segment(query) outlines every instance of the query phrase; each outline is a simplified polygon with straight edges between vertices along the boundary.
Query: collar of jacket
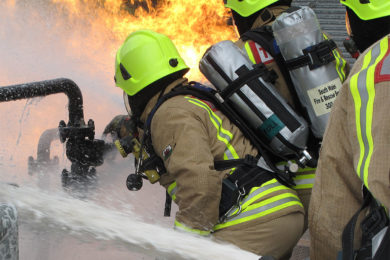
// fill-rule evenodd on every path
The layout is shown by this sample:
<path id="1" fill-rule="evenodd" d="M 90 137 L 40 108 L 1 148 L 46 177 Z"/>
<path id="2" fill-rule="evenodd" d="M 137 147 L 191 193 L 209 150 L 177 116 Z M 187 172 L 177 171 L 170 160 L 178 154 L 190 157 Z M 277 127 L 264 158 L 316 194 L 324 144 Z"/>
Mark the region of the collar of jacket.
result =
<path id="1" fill-rule="evenodd" d="M 143 124 L 146 120 L 149 114 L 152 110 L 156 104 L 160 95 L 161 92 L 159 92 L 150 99 L 147 104 L 140 118 L 140 119 Z M 188 81 L 188 79 L 186 78 L 181 78 L 176 80 L 167 86 L 164 91 L 164 94 L 169 92 L 170 91 L 175 87 L 181 85 L 185 85 Z"/>
<path id="2" fill-rule="evenodd" d="M 274 7 L 265 8 L 259 15 L 252 26 L 252 29 L 258 28 L 264 25 L 272 25 L 272 24 L 276 17 L 280 16 L 283 13 L 291 7 L 288 6 L 272 6 Z M 243 48 L 245 43 L 240 39 L 235 42 L 235 44 L 241 49 Z M 268 19 L 264 19 L 262 18 L 267 18 L 268 16 Z"/>
<path id="3" fill-rule="evenodd" d="M 271 25 L 275 18 L 279 16 L 291 7 L 287 6 L 271 6 L 273 7 L 264 8 L 255 21 L 252 26 L 252 29 L 258 28 L 265 25 Z"/>

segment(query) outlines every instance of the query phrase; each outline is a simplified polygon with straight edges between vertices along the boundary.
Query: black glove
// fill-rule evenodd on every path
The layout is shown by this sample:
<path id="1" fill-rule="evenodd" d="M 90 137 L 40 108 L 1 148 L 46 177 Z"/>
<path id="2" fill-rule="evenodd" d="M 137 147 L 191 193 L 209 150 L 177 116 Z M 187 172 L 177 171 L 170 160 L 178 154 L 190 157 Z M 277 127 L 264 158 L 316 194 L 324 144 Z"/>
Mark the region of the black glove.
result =
<path id="1" fill-rule="evenodd" d="M 103 136 L 110 134 L 114 136 L 114 138 L 116 138 L 120 139 L 129 135 L 134 136 L 136 129 L 135 121 L 131 119 L 128 115 L 118 115 L 113 118 L 105 128 L 103 132 Z"/>

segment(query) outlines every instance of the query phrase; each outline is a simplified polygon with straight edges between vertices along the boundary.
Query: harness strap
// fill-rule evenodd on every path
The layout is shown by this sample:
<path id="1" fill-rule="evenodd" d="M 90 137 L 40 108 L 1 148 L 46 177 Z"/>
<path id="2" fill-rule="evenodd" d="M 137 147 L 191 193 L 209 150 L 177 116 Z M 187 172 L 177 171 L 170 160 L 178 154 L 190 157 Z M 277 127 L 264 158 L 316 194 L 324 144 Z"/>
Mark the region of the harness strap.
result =
<path id="1" fill-rule="evenodd" d="M 257 137 L 257 136 L 245 122 L 228 104 L 225 104 L 224 100 L 216 90 L 202 86 L 201 84 L 195 82 L 191 82 L 188 86 L 181 85 L 174 88 L 169 92 L 160 98 L 159 100 L 148 116 L 144 129 L 144 134 L 147 135 L 150 142 L 151 121 L 158 108 L 168 99 L 180 95 L 191 95 L 212 103 L 237 126 L 258 150 L 269 168 L 274 172 L 276 178 L 282 183 L 290 187 L 295 185 L 292 178 L 287 178 L 285 172 L 277 168 L 270 155 L 284 160 L 288 159 L 277 155 L 272 151 L 264 141 Z"/>
<path id="2" fill-rule="evenodd" d="M 251 40 L 257 43 L 269 53 L 274 59 L 286 83 L 295 106 L 295 108 L 300 114 L 305 116 L 306 119 L 309 118 L 306 110 L 301 104 L 299 100 L 298 96 L 296 92 L 288 69 L 287 68 L 286 63 L 282 55 L 274 37 L 272 27 L 267 25 L 261 27 L 253 29 L 243 34 L 240 38 L 244 41 Z"/>
<path id="3" fill-rule="evenodd" d="M 372 196 L 365 196 L 364 199 L 363 203 L 361 207 L 354 215 L 350 220 L 346 226 L 343 232 L 342 237 L 342 247 L 343 255 L 342 253 L 343 260 L 353 260 L 355 259 L 353 243 L 354 243 L 354 236 L 356 223 L 358 218 L 360 214 L 370 203 L 372 199 Z"/>
<path id="4" fill-rule="evenodd" d="M 164 215 L 165 217 L 169 217 L 171 213 L 172 198 L 171 197 L 168 192 L 167 190 L 166 193 L 166 197 L 164 211 Z"/>
<path id="5" fill-rule="evenodd" d="M 310 70 L 313 70 L 319 67 L 327 64 L 335 60 L 335 58 L 332 51 L 337 48 L 336 43 L 332 40 L 328 39 L 317 44 L 302 50 L 304 55 L 285 61 L 288 70 L 294 70 L 308 65 Z"/>
<path id="6" fill-rule="evenodd" d="M 277 74 L 272 70 L 271 71 L 266 68 L 264 64 L 257 64 L 250 70 L 244 65 L 235 71 L 239 76 L 236 80 L 232 81 L 229 78 L 225 73 L 225 72 L 219 74 L 226 75 L 223 79 L 228 79 L 229 86 L 224 89 L 221 93 L 221 95 L 224 99 L 228 99 L 230 97 L 235 93 L 243 86 L 252 80 L 256 80 L 260 77 L 267 82 L 274 83 L 277 78 Z M 215 69 L 219 68 L 220 71 L 223 71 L 219 67 L 220 66 L 212 64 L 215 63 L 209 55 L 207 58 L 208 62 L 213 61 L 213 63 L 211 63 Z M 238 74 L 241 70 L 243 73 Z"/>
<path id="7" fill-rule="evenodd" d="M 206 59 L 212 66 L 224 79 L 227 82 L 228 86 L 220 92 L 221 97 L 225 100 L 230 98 L 234 94 L 238 95 L 241 99 L 264 123 L 262 127 L 259 130 L 263 135 L 265 137 L 263 141 L 267 144 L 274 138 L 275 134 L 280 141 L 298 156 L 300 149 L 286 140 L 278 131 L 285 126 L 292 132 L 299 128 L 300 124 L 272 93 L 268 88 L 264 86 L 264 82 L 259 79 L 259 77 L 268 82 L 274 83 L 277 78 L 277 74 L 273 71 L 268 70 L 264 64 L 255 64 L 252 69 L 249 69 L 244 65 L 238 68 L 235 72 L 238 76 L 233 82 L 214 60 L 211 56 L 207 56 Z M 241 87 L 246 86 L 253 92 L 257 94 L 274 113 L 278 121 L 280 120 L 279 124 L 272 119 L 268 119 L 252 102 L 241 90 Z M 273 125 L 274 131 L 266 130 L 266 126 Z"/>
<path id="8" fill-rule="evenodd" d="M 219 208 L 219 214 L 220 220 L 222 223 L 232 208 L 240 205 L 242 199 L 250 192 L 253 187 L 259 187 L 268 181 L 272 180 L 275 176 L 270 172 L 262 168 L 257 165 L 258 158 L 246 154 L 245 159 L 241 159 L 222 161 L 214 161 L 214 166 L 216 170 L 222 170 L 237 167 L 232 174 L 223 180 L 222 187 L 221 198 Z"/>
<path id="9" fill-rule="evenodd" d="M 258 158 L 255 157 L 248 154 L 249 155 L 246 155 L 244 159 L 240 159 L 222 160 L 215 160 L 214 162 L 214 166 L 215 170 L 219 171 L 223 171 L 225 170 L 234 168 L 241 165 L 256 166 L 257 164 Z"/>
<path id="10" fill-rule="evenodd" d="M 372 238 L 381 230 L 389 224 L 389 220 L 383 207 L 377 203 L 373 196 L 365 186 L 363 186 L 363 195 L 364 199 L 363 203 L 361 207 L 354 215 L 350 220 L 346 226 L 343 232 L 342 237 L 342 246 L 343 250 L 342 257 L 343 260 L 368 259 L 373 259 L 378 260 L 382 258 L 372 258 Z M 354 238 L 355 228 L 358 218 L 361 212 L 370 205 L 371 210 L 369 214 L 365 217 L 361 224 L 362 230 L 362 243 L 361 247 L 356 252 L 353 246 L 354 242 Z M 384 249 L 382 244 L 377 252 L 384 252 L 381 250 L 387 250 L 389 249 Z M 382 240 L 389 244 L 389 241 Z M 387 234 L 387 238 L 389 238 L 390 234 Z"/>
<path id="11" fill-rule="evenodd" d="M 276 42 L 274 40 L 272 27 L 267 25 L 263 26 L 260 26 L 262 27 L 252 29 L 242 34 L 241 38 L 243 41 L 252 40 L 259 44 L 262 47 L 273 56 L 274 60 L 278 54 Z"/>
<path id="12" fill-rule="evenodd" d="M 389 258 L 390 254 L 390 228 L 388 228 L 383 238 L 382 242 L 379 247 L 375 255 L 374 256 L 373 260 L 385 260 Z"/>

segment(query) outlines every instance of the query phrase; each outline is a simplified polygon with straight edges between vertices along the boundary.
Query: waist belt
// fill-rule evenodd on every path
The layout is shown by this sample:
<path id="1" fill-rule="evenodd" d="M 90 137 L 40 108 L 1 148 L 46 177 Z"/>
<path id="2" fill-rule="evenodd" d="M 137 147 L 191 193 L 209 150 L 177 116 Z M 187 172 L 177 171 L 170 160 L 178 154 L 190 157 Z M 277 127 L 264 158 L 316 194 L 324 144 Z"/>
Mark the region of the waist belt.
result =
<path id="1" fill-rule="evenodd" d="M 233 173 L 223 180 L 222 185 L 221 202 L 220 200 L 219 211 L 220 223 L 224 222 L 232 209 L 239 206 L 241 201 L 250 191 L 253 187 L 257 187 L 274 178 L 273 174 L 257 165 L 258 158 L 248 155 L 243 159 L 227 160 L 214 162 L 214 166 L 216 170 L 220 171 L 233 168 L 236 168 Z M 238 210 L 237 214 L 233 215 L 235 216 L 241 212 Z"/>

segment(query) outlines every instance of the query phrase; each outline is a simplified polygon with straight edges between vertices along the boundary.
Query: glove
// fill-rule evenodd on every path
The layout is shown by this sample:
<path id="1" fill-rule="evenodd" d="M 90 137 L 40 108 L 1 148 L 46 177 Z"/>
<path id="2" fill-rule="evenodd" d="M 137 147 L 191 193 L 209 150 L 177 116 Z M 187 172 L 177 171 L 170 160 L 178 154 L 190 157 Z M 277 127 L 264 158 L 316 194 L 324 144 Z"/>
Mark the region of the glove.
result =
<path id="1" fill-rule="evenodd" d="M 118 115 L 113 118 L 105 128 L 103 132 L 103 136 L 110 134 L 115 138 L 122 139 L 122 138 L 130 135 L 133 136 L 136 130 L 136 126 L 134 120 L 130 120 L 132 119 L 127 115 Z"/>

